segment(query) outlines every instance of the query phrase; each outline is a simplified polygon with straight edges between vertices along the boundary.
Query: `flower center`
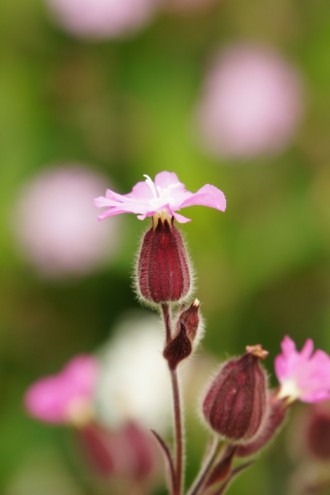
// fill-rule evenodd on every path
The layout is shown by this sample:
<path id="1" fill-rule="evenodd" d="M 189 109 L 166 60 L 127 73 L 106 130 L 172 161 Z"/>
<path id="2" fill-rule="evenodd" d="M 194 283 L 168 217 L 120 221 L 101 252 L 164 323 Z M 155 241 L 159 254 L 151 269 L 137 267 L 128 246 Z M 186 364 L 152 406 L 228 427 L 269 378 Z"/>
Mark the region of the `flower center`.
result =
<path id="1" fill-rule="evenodd" d="M 285 380 L 281 385 L 278 395 L 278 399 L 283 399 L 287 398 L 289 402 L 293 402 L 299 398 L 301 393 L 294 380 Z"/>
<path id="2" fill-rule="evenodd" d="M 152 193 L 152 197 L 149 201 L 152 207 L 156 210 L 162 210 L 174 200 L 172 194 L 173 190 L 180 186 L 179 182 L 171 184 L 165 188 L 161 188 L 160 186 L 156 186 L 152 179 L 148 175 L 144 174 L 144 176 L 146 179 L 145 181 L 149 188 Z"/>
<path id="3" fill-rule="evenodd" d="M 92 405 L 88 399 L 82 398 L 77 398 L 72 400 L 68 406 L 66 411 L 67 421 L 77 427 L 77 428 L 81 428 L 87 425 L 92 421 L 93 417 L 93 410 Z"/>

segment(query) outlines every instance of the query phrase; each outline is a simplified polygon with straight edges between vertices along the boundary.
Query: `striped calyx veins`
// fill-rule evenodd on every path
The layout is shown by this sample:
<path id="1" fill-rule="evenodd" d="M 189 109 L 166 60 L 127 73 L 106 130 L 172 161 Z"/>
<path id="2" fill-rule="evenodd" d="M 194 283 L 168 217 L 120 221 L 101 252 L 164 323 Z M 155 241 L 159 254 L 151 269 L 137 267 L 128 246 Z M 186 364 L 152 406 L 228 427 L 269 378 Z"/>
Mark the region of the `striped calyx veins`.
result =
<path id="1" fill-rule="evenodd" d="M 247 347 L 247 352 L 242 357 L 230 359 L 222 366 L 210 385 L 203 402 L 203 415 L 210 427 L 216 432 L 233 442 L 246 442 L 255 436 L 263 423 L 267 413 L 267 378 L 264 370 L 258 361 L 269 354 L 258 345 Z"/>
<path id="2" fill-rule="evenodd" d="M 190 274 L 188 257 L 182 236 L 179 230 L 173 224 L 172 219 L 159 217 L 150 229 L 145 234 L 142 242 L 138 260 L 137 273 L 137 282 L 140 295 L 149 302 L 158 303 L 171 302 L 182 300 L 186 297 L 190 289 Z"/>

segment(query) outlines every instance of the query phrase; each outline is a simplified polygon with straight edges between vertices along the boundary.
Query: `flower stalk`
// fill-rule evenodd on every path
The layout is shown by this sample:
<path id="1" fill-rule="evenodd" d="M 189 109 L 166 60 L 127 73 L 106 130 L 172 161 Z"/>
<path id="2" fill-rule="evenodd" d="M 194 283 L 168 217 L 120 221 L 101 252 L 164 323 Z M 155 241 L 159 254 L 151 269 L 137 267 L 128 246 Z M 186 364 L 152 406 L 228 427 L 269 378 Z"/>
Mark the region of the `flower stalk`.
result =
<path id="1" fill-rule="evenodd" d="M 173 370 L 169 368 L 171 379 L 174 416 L 174 428 L 175 462 L 175 482 L 173 495 L 183 495 L 184 483 L 184 464 L 185 454 L 184 449 L 185 445 L 184 436 L 184 430 L 183 413 L 180 389 L 180 384 L 177 369 Z M 166 340 L 166 345 L 169 343 L 172 337 L 170 310 L 169 304 L 165 303 L 161 305 L 162 314 L 165 328 Z"/>
<path id="2" fill-rule="evenodd" d="M 220 441 L 218 436 L 213 436 L 207 450 L 204 462 L 191 487 L 187 494 L 188 495 L 198 495 L 205 482 L 214 463 L 219 453 L 220 447 Z"/>

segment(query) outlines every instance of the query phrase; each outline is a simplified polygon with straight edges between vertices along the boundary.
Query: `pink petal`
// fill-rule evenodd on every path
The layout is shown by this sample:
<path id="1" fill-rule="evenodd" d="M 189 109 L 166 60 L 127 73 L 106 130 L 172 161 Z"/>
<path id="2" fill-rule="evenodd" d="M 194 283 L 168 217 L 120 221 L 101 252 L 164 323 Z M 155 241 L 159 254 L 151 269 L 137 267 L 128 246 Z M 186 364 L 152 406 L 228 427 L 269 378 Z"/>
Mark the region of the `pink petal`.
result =
<path id="1" fill-rule="evenodd" d="M 81 355 L 71 360 L 63 370 L 59 374 L 50 376 L 39 380 L 32 385 L 25 394 L 24 402 L 26 408 L 31 415 L 36 418 L 43 421 L 53 423 L 61 423 L 66 422 L 69 409 L 71 404 L 76 401 L 84 398 L 87 402 L 91 400 L 98 372 L 98 363 L 93 356 Z"/>
<path id="2" fill-rule="evenodd" d="M 307 359 L 312 355 L 314 347 L 313 341 L 311 339 L 307 339 L 301 351 L 301 357 L 307 358 Z M 315 356 L 316 352 L 314 355 Z"/>
<path id="3" fill-rule="evenodd" d="M 119 194 L 109 189 L 107 189 L 106 192 L 106 198 L 116 203 L 125 203 L 126 201 L 126 195 Z"/>
<path id="4" fill-rule="evenodd" d="M 79 355 L 73 359 L 66 365 L 61 374 L 62 377 L 66 382 L 71 384 L 71 393 L 84 394 L 90 395 L 92 393 L 99 369 L 99 363 L 93 356 L 87 355 Z"/>
<path id="5" fill-rule="evenodd" d="M 164 171 L 159 173 L 155 176 L 155 180 L 154 182 L 156 186 L 156 187 L 160 187 L 164 189 L 168 187 L 176 184 L 180 184 L 180 182 L 176 174 L 171 172 Z"/>
<path id="6" fill-rule="evenodd" d="M 40 380 L 30 387 L 27 392 L 24 399 L 24 403 L 27 410 L 32 416 L 39 420 L 51 423 L 61 423 L 65 421 L 66 408 L 67 404 L 67 399 L 65 391 L 62 388 L 61 383 L 56 376 Z"/>
<path id="7" fill-rule="evenodd" d="M 109 205 L 110 202 L 109 199 L 103 196 L 101 196 L 96 198 L 95 197 L 94 202 L 95 206 L 99 208 L 104 207 L 110 206 Z"/>
<path id="8" fill-rule="evenodd" d="M 98 216 L 98 220 L 103 220 L 106 218 L 117 215 L 125 213 L 134 213 L 134 212 L 124 209 L 116 208 L 112 208 L 105 211 Z"/>
<path id="9" fill-rule="evenodd" d="M 282 355 L 280 355 L 275 358 L 274 365 L 275 373 L 280 383 L 281 383 L 286 376 L 287 374 L 287 364 L 285 360 Z"/>
<path id="10" fill-rule="evenodd" d="M 304 402 L 317 402 L 330 397 L 330 358 L 324 351 L 318 350 L 313 354 L 314 345 L 312 340 L 308 339 L 299 353 L 296 349 L 296 346 L 293 340 L 286 336 L 281 343 L 282 350 L 282 354 L 276 357 L 275 362 L 275 371 L 280 383 L 284 385 L 284 390 L 286 381 L 294 382 L 300 400 Z"/>
<path id="11" fill-rule="evenodd" d="M 149 187 L 145 181 L 141 181 L 136 184 L 135 185 L 132 190 L 127 196 L 138 201 L 147 201 L 151 199 L 152 197 L 152 193 Z"/>
<path id="12" fill-rule="evenodd" d="M 281 348 L 284 356 L 285 355 L 287 357 L 296 352 L 296 346 L 294 342 L 289 336 L 285 336 L 281 343 Z"/>
<path id="13" fill-rule="evenodd" d="M 154 183 L 148 176 L 146 181 L 137 183 L 129 194 L 123 195 L 118 194 L 108 189 L 105 197 L 100 197 L 96 198 L 95 203 L 97 207 L 107 207 L 109 208 L 98 217 L 100 221 L 108 217 L 124 213 L 135 213 L 141 221 L 142 220 L 157 213 L 164 211 L 168 211 L 169 215 L 174 216 L 179 223 L 185 223 L 191 220 L 179 214 L 175 213 L 182 208 L 195 205 L 201 205 L 211 207 L 219 210 L 224 211 L 226 207 L 226 200 L 223 192 L 214 186 L 208 184 L 204 186 L 195 193 L 187 191 L 184 184 L 180 183 L 176 174 L 171 172 L 164 171 L 157 174 Z"/>
<path id="14" fill-rule="evenodd" d="M 187 223 L 191 221 L 192 220 L 182 215 L 177 213 L 178 212 L 173 212 L 173 215 L 175 219 L 176 220 L 180 223 Z"/>
<path id="15" fill-rule="evenodd" d="M 180 208 L 184 208 L 190 206 L 197 205 L 210 207 L 221 211 L 225 211 L 226 207 L 226 200 L 224 195 L 222 191 L 214 186 L 206 184 L 195 193 L 191 193 L 191 196 L 183 201 Z"/>

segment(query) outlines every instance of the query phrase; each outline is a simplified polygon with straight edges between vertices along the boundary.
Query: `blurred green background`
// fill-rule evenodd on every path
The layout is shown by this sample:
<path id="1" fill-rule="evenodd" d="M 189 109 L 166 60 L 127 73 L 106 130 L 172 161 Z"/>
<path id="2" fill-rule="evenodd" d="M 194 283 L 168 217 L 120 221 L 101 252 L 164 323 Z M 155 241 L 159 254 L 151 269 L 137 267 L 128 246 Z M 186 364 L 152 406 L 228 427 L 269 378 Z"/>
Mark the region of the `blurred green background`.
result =
<path id="1" fill-rule="evenodd" d="M 0 491 L 5 495 L 30 495 L 31 489 L 20 481 L 25 472 L 45 469 L 45 488 L 39 493 L 70 494 L 93 493 L 80 485 L 64 429 L 44 426 L 26 417 L 21 400 L 27 386 L 39 377 L 56 371 L 74 354 L 93 351 L 106 339 L 122 313 L 139 305 L 131 289 L 131 272 L 139 238 L 147 225 L 128 215 L 119 220 L 116 235 L 119 248 L 88 274 L 47 277 L 29 260 L 16 237 L 25 216 L 18 216 L 16 207 L 23 187 L 53 164 L 79 163 L 106 178 L 117 191 L 125 194 L 145 173 L 153 177 L 159 170 L 173 170 L 192 192 L 208 182 L 224 190 L 229 206 L 225 214 L 199 207 L 186 212 L 193 222 L 183 226 L 197 275 L 197 292 L 208 325 L 203 348 L 220 358 L 242 351 L 246 344 L 262 343 L 274 358 L 284 334 L 289 334 L 300 346 L 308 336 L 319 346 L 330 352 L 330 289 L 329 285 L 330 217 L 330 91 L 330 5 L 328 1 L 289 0 L 217 1 L 207 7 L 179 13 L 161 6 L 150 21 L 127 37 L 96 40 L 73 36 L 52 19 L 43 1 L 2 0 L 0 4 L 1 67 L 0 76 L 0 253 L 1 267 L 0 290 L 0 378 L 1 394 L 0 425 Z M 196 138 L 195 114 L 210 59 L 227 45 L 252 41 L 273 48 L 301 74 L 305 111 L 289 144 L 279 152 L 238 159 L 209 154 Z M 289 493 L 289 478 L 293 471 L 285 447 L 287 435 L 283 432 L 277 443 L 268 450 L 259 462 L 233 485 L 236 495 L 255 493 L 274 495 Z M 194 411 L 188 411 L 191 434 L 189 465 L 191 478 L 205 440 Z M 56 473 L 68 473 L 68 485 L 55 486 Z M 266 364 L 271 375 L 273 367 L 271 357 Z M 44 452 L 50 462 L 43 468 Z"/>

